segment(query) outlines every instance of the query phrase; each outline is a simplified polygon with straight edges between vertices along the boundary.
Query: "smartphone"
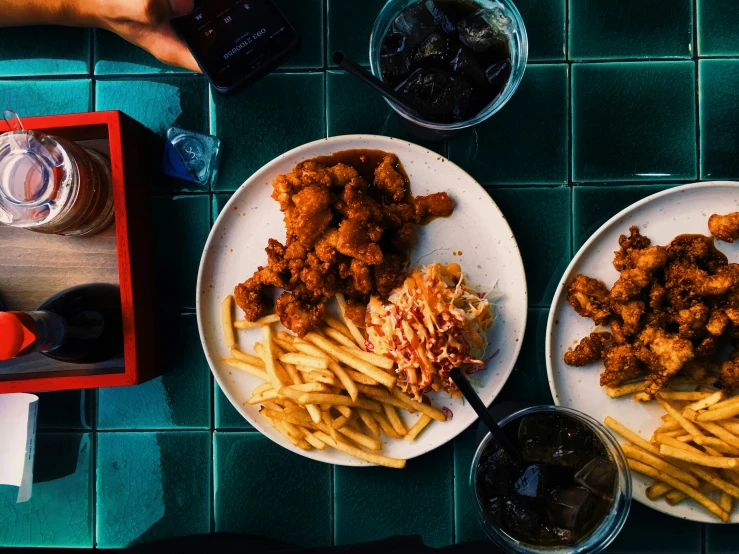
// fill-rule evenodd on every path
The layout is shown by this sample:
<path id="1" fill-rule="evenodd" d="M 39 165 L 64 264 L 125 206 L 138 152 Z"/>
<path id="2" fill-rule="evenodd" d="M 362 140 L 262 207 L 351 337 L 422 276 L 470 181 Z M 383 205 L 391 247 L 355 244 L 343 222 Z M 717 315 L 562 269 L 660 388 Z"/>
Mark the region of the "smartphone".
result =
<path id="1" fill-rule="evenodd" d="M 173 25 L 193 54 L 201 69 L 219 93 L 227 94 L 254 82 L 277 68 L 298 51 L 300 46 L 299 35 L 271 0 L 196 0 L 194 9 L 190 14 L 173 20 Z"/>

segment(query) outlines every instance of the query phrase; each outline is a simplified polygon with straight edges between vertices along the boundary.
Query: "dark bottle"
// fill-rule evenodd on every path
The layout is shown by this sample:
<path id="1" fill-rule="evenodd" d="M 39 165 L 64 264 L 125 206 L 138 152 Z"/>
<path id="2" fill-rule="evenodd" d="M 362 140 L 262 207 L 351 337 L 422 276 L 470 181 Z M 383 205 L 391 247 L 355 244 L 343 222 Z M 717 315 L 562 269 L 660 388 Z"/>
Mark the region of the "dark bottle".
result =
<path id="1" fill-rule="evenodd" d="M 71 288 L 54 295 L 39 306 L 38 310 L 26 312 L 0 312 L 0 361 L 38 352 L 50 358 L 68 363 L 89 364 L 97 363 L 123 356 L 123 336 L 120 291 L 117 286 L 106 284 L 89 284 Z"/>

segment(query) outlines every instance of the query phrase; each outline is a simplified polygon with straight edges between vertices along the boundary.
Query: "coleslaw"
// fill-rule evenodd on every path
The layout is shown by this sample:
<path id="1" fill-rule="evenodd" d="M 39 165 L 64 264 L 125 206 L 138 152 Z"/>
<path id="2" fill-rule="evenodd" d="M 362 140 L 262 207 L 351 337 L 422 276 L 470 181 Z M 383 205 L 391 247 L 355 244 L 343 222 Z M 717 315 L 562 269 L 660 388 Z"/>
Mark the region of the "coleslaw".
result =
<path id="1" fill-rule="evenodd" d="M 449 376 L 451 369 L 457 366 L 470 375 L 486 368 L 485 353 L 488 346 L 487 332 L 493 322 L 493 315 L 487 293 L 479 292 L 469 285 L 459 265 L 455 263 L 444 265 L 434 263 L 415 269 L 406 279 L 402 286 L 391 293 L 385 305 L 375 296 L 370 301 L 367 314 L 367 349 L 378 354 L 392 357 L 397 364 L 398 386 L 420 401 L 426 392 L 444 390 L 453 396 L 460 396 L 459 392 Z"/>

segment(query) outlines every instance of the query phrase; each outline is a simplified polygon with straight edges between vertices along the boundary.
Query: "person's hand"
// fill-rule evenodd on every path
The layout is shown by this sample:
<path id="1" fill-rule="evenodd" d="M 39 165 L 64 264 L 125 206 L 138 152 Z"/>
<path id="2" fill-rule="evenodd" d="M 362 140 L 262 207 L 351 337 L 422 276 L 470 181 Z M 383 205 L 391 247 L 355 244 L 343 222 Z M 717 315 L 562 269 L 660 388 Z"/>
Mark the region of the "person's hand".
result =
<path id="1" fill-rule="evenodd" d="M 163 63 L 182 67 L 197 72 L 201 71 L 188 48 L 173 29 L 170 23 L 171 19 L 187 14 L 194 8 L 194 0 L 74 0 L 79 11 L 75 16 L 78 20 L 77 24 L 88 24 L 109 30 L 119 35 L 128 41 L 148 51 Z"/>

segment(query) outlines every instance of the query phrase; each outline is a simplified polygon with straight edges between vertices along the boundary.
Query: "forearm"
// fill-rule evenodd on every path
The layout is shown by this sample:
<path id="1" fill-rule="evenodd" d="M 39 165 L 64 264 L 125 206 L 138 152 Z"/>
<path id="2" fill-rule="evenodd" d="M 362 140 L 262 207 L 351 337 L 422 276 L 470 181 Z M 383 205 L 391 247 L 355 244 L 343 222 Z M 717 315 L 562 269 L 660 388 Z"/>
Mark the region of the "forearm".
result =
<path id="1" fill-rule="evenodd" d="M 76 26 L 83 26 L 95 24 L 92 18 L 82 10 L 82 3 L 78 0 L 2 0 L 3 5 L 0 11 L 0 26 L 17 26 L 43 24 L 52 24 Z"/>

